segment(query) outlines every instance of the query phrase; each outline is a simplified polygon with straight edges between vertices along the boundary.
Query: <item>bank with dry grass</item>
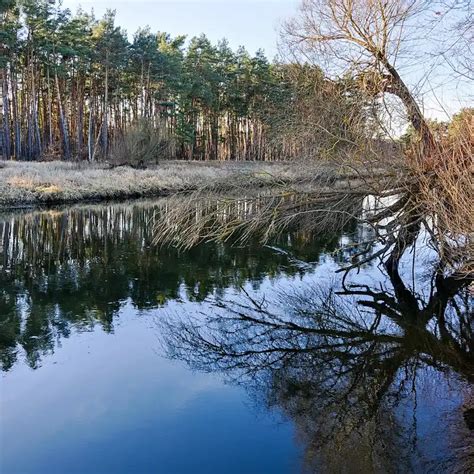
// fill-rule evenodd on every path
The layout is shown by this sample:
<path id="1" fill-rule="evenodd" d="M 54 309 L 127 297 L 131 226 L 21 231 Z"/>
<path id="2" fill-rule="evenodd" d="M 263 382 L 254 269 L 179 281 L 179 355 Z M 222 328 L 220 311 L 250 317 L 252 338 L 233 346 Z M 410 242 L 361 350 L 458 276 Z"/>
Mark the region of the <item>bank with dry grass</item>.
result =
<path id="1" fill-rule="evenodd" d="M 84 201 L 95 201 L 158 196 L 189 192 L 206 187 L 210 189 L 221 189 L 240 181 L 255 187 L 273 186 L 317 180 L 331 180 L 338 176 L 339 170 L 333 165 L 310 167 L 294 163 L 230 162 L 201 162 L 167 161 L 153 167 L 142 170 L 124 166 L 112 168 L 106 165 L 69 163 L 63 162 L 9 162 L 0 162 L 0 208 L 21 207 L 45 204 L 73 203 Z"/>

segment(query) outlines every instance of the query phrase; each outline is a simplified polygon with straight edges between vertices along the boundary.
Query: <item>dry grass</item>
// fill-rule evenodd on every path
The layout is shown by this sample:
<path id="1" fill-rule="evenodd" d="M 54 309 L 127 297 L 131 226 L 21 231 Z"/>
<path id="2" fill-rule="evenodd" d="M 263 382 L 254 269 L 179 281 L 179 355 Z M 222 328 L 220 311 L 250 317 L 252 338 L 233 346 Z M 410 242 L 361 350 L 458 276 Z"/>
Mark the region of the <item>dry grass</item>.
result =
<path id="1" fill-rule="evenodd" d="M 152 168 L 139 170 L 124 166 L 110 169 L 104 165 L 57 162 L 2 162 L 0 168 L 0 207 L 10 207 L 25 206 L 46 203 L 60 203 L 167 195 L 182 192 L 190 192 L 204 187 L 222 189 L 238 181 L 257 187 L 270 186 L 274 184 L 299 182 L 325 174 L 338 174 L 334 167 L 325 169 L 304 167 L 294 163 L 230 162 L 198 162 L 166 161 Z"/>

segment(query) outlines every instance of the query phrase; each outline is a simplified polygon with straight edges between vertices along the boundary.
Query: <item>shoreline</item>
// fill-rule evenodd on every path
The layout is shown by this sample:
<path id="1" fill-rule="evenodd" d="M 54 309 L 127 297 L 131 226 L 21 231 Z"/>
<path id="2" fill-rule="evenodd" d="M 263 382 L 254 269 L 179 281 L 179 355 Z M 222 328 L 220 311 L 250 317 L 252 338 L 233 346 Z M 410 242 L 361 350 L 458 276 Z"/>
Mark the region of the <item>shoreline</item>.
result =
<path id="1" fill-rule="evenodd" d="M 42 162 L 25 162 L 3 161 L 0 165 L 0 209 L 4 210 L 54 206 L 64 204 L 95 203 L 130 200 L 144 198 L 159 198 L 179 194 L 186 194 L 206 187 L 211 191 L 232 188 L 239 182 L 258 188 L 314 182 L 320 182 L 337 179 L 338 171 L 334 165 L 312 165 L 288 162 L 208 162 L 186 161 L 165 161 L 144 170 L 124 166 L 111 168 L 104 164 L 73 163 L 60 161 Z"/>
<path id="2" fill-rule="evenodd" d="M 286 162 L 229 162 L 165 161 L 145 169 L 137 169 L 126 166 L 111 168 L 106 164 L 73 163 L 61 161 L 41 162 L 25 162 L 3 161 L 0 165 L 0 210 L 47 208 L 63 205 L 84 204 L 96 204 L 106 202 L 119 202 L 142 199 L 161 198 L 203 190 L 211 192 L 222 192 L 240 189 L 298 188 L 310 191 L 323 188 L 328 189 L 341 186 L 353 190 L 365 180 L 384 178 L 389 170 L 376 169 L 359 172 L 334 163 Z"/>

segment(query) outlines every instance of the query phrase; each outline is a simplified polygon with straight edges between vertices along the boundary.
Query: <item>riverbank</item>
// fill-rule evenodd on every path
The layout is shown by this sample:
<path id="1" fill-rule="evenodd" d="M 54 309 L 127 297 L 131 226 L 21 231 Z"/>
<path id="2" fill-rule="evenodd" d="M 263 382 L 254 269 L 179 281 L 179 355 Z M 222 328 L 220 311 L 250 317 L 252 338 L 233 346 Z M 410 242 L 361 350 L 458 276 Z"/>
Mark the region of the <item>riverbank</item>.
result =
<path id="1" fill-rule="evenodd" d="M 0 162 L 0 208 L 25 207 L 47 204 L 58 204 L 146 197 L 156 197 L 179 193 L 191 192 L 204 186 L 210 189 L 222 189 L 228 186 L 234 186 L 236 182 L 244 182 L 246 186 L 262 187 L 304 182 L 325 181 L 336 179 L 341 174 L 334 165 L 314 166 L 285 162 L 264 163 L 260 162 L 199 162 L 167 161 L 146 170 L 135 169 L 127 166 L 111 168 L 106 165 L 71 163 L 55 161 L 51 162 Z"/>

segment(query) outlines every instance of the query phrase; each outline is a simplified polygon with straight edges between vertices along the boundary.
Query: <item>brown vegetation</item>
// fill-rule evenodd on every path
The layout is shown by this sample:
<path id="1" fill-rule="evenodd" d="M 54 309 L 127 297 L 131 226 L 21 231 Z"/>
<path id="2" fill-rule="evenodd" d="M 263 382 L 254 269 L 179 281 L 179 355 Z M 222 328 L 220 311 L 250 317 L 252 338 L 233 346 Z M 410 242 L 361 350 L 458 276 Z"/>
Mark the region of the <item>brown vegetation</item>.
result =
<path id="1" fill-rule="evenodd" d="M 88 200 L 119 199 L 130 197 L 157 196 L 184 192 L 188 193 L 204 187 L 209 190 L 230 187 L 237 182 L 243 182 L 254 187 L 272 186 L 276 183 L 291 183 L 307 181 L 307 176 L 320 174 L 327 175 L 337 174 L 335 167 L 329 166 L 316 168 L 312 167 L 296 167 L 290 163 L 269 163 L 247 162 L 230 163 L 166 161 L 144 170 L 123 166 L 111 168 L 106 164 L 77 164 L 54 161 L 37 163 L 25 162 L 4 162 L 0 168 L 0 207 L 7 207 L 48 203 L 73 202 Z"/>
<path id="2" fill-rule="evenodd" d="M 449 134 L 437 143 L 436 147 L 428 157 L 420 156 L 418 148 L 409 158 L 410 170 L 417 187 L 417 205 L 421 207 L 424 217 L 424 226 L 431 235 L 430 243 L 434 246 L 443 264 L 456 273 L 474 275 L 474 147 L 474 115 L 470 113 L 463 116 L 452 123 Z"/>
<path id="3" fill-rule="evenodd" d="M 151 120 L 146 120 L 142 119 L 137 121 L 126 130 L 118 135 L 114 140 L 111 149 L 109 161 L 113 166 L 118 166 L 129 165 L 133 167 L 144 168 L 149 165 L 156 164 L 161 160 L 172 159 L 175 155 L 175 143 L 165 124 L 160 121 L 156 124 Z"/>

